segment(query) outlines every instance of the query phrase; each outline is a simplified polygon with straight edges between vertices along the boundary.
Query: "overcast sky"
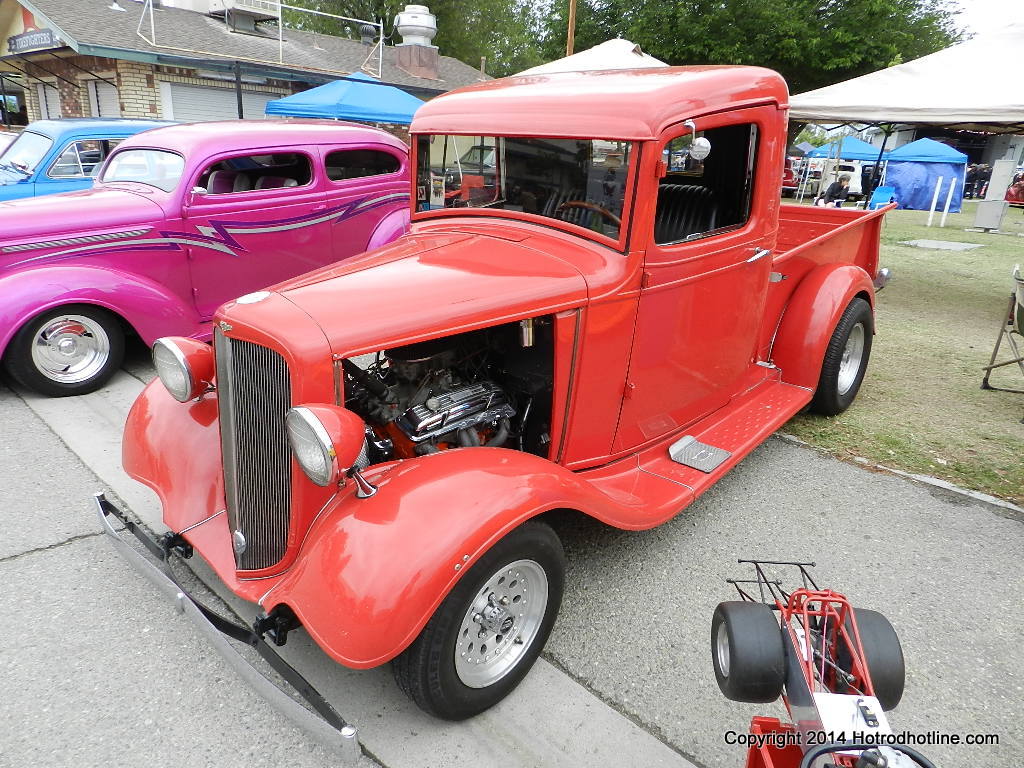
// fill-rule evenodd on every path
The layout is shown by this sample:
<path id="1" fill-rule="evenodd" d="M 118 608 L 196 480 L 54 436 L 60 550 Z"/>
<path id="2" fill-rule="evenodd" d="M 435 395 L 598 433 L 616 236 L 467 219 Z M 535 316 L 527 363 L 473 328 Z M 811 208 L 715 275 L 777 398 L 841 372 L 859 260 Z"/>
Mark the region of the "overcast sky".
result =
<path id="1" fill-rule="evenodd" d="M 958 17 L 961 25 L 976 33 L 993 31 L 1013 22 L 1024 23 L 1024 0 L 956 0 L 962 11 Z"/>

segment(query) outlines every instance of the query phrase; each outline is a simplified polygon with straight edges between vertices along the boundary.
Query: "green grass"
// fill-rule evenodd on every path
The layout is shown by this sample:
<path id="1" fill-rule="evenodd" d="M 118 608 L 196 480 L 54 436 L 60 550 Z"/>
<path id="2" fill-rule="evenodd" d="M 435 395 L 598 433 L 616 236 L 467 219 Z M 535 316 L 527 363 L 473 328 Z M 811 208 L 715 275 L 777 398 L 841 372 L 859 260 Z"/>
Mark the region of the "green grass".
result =
<path id="1" fill-rule="evenodd" d="M 987 365 L 1012 286 L 1011 273 L 1014 263 L 1024 263 L 1024 237 L 965 232 L 973 224 L 974 204 L 965 200 L 965 213 L 950 215 L 945 228 L 926 227 L 927 212 L 895 211 L 887 215 L 882 235 L 881 265 L 893 270 L 893 279 L 877 299 L 877 329 L 869 369 L 856 402 L 846 413 L 832 419 L 800 414 L 785 430 L 842 458 L 863 457 L 877 463 L 911 472 L 937 476 L 959 485 L 1018 502 L 1024 501 L 1024 395 L 981 390 L 982 366 Z M 923 249 L 899 244 L 916 238 L 985 244 L 982 248 L 962 252 Z M 993 375 L 992 385 L 1024 388 L 1019 369 L 1013 366 Z M 1004 231 L 1024 233 L 1024 217 L 1019 210 L 1010 210 L 1004 220 Z"/>

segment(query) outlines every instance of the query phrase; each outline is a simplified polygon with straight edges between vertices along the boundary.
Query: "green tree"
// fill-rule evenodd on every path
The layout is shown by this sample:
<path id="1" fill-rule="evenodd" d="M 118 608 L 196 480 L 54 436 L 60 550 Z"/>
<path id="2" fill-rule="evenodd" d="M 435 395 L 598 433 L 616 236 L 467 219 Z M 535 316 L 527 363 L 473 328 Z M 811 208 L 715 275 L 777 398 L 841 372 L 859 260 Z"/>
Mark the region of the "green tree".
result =
<path id="1" fill-rule="evenodd" d="M 472 66 L 480 66 L 482 58 L 486 58 L 486 71 L 493 76 L 503 76 L 543 62 L 542 53 L 536 42 L 541 34 L 541 23 L 528 0 L 473 0 L 472 4 L 461 0 L 433 0 L 427 4 L 437 19 L 438 32 L 433 41 L 443 55 L 451 56 Z M 401 41 L 393 25 L 396 15 L 407 3 L 395 0 L 292 0 L 290 4 L 318 11 L 373 21 L 383 20 L 385 38 L 390 45 Z M 283 22 L 288 27 L 359 39 L 359 24 L 287 10 Z"/>
<path id="2" fill-rule="evenodd" d="M 618 35 L 640 44 L 645 51 L 672 64 L 742 64 L 768 66 L 784 74 L 794 94 L 827 85 L 934 52 L 959 40 L 954 8 L 949 0 L 578 0 L 576 46 L 577 51 Z M 548 58 L 564 55 L 566 0 L 555 0 L 542 23 L 546 35 L 540 46 Z"/>

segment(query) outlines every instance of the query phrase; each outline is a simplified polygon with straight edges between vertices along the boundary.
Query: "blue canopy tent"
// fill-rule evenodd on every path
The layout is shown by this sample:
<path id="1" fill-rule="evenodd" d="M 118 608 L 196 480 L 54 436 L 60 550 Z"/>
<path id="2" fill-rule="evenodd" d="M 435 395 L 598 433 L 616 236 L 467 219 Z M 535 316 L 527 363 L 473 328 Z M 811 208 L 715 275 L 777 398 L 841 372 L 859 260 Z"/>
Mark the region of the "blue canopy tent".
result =
<path id="1" fill-rule="evenodd" d="M 895 187 L 895 196 L 900 208 L 930 210 L 938 178 L 942 178 L 937 205 L 943 208 L 951 183 L 956 183 L 949 210 L 953 212 L 960 212 L 962 203 L 967 156 L 947 145 L 929 138 L 922 138 L 898 148 L 889 153 L 885 179 L 887 185 Z"/>
<path id="2" fill-rule="evenodd" d="M 839 145 L 839 159 L 848 160 L 856 160 L 874 162 L 878 160 L 880 152 L 878 148 L 854 136 L 847 136 L 837 141 L 817 147 L 807 153 L 805 157 L 816 158 L 837 158 L 837 145 Z"/>
<path id="3" fill-rule="evenodd" d="M 309 90 L 268 102 L 265 108 L 266 115 L 354 120 L 374 123 L 411 124 L 413 114 L 423 101 L 395 87 L 382 84 L 374 78 L 358 71 L 342 80 L 337 80 Z"/>

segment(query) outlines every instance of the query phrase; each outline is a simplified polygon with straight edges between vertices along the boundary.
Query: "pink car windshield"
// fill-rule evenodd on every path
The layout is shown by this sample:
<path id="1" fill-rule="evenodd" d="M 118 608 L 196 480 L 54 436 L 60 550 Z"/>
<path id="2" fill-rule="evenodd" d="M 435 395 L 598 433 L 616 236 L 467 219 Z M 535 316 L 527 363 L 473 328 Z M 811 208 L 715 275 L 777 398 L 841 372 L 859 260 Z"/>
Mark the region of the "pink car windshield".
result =
<path id="1" fill-rule="evenodd" d="M 125 149 L 112 155 L 101 175 L 101 182 L 133 182 L 146 184 L 170 193 L 177 185 L 184 170 L 184 158 L 173 152 L 150 149 Z"/>

